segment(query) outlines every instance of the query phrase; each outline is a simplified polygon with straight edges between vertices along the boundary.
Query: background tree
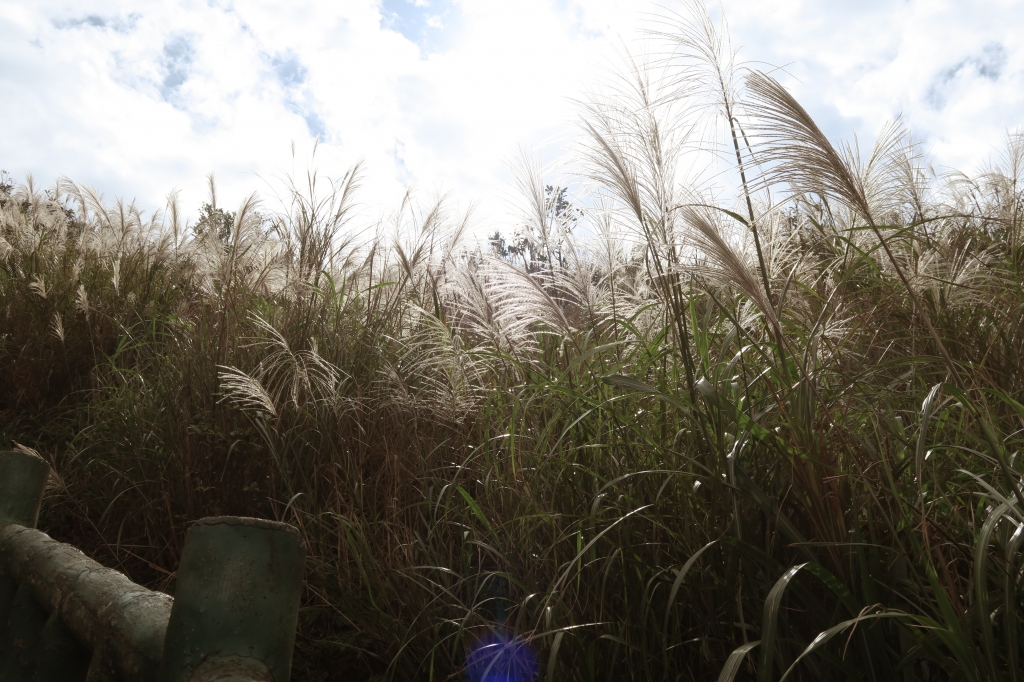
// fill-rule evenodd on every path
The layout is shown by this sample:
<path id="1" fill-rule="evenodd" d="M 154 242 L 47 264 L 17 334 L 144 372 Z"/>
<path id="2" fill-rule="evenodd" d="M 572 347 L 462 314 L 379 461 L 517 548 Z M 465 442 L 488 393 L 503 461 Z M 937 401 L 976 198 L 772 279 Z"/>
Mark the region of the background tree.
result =
<path id="1" fill-rule="evenodd" d="M 545 185 L 545 222 L 551 229 L 539 230 L 533 225 L 525 224 L 516 229 L 509 243 L 498 230 L 489 236 L 489 242 L 493 255 L 510 262 L 521 261 L 528 271 L 536 271 L 546 268 L 552 268 L 556 264 L 561 268 L 565 267 L 563 248 L 572 231 L 583 217 L 583 210 L 577 206 L 566 196 L 568 188 L 555 185 Z M 552 231 L 556 235 L 551 238 Z"/>

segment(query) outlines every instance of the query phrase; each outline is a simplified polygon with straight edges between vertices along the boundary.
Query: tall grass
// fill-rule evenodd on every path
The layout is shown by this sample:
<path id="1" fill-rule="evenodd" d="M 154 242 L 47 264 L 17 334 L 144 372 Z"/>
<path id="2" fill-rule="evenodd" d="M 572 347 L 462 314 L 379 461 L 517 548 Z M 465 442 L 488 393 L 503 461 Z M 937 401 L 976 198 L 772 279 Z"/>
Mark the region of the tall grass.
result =
<path id="1" fill-rule="evenodd" d="M 164 214 L 150 216 L 64 179 L 44 192 L 33 183 L 0 183 L 0 445 L 38 449 L 55 467 L 43 520 L 47 529 L 155 588 L 172 590 L 183 534 L 190 521 L 209 514 L 258 514 L 298 525 L 310 550 L 295 679 L 459 679 L 472 645 L 496 633 L 530 643 L 544 680 L 709 679 L 1017 680 L 1023 634 L 1019 551 L 1024 537 L 1021 451 L 1024 420 L 1024 293 L 1021 288 L 1024 137 L 1009 135 L 1005 155 L 982 173 L 933 176 L 899 121 L 884 130 L 870 153 L 828 141 L 805 110 L 770 75 L 736 66 L 726 38 L 700 11 L 663 19 L 656 33 L 672 50 L 626 74 L 612 94 L 593 98 L 584 110 L 579 156 L 588 188 L 569 219 L 537 170 L 524 164 L 522 228 L 534 260 L 507 262 L 466 240 L 470 217 L 408 196 L 385 221 L 367 222 L 354 209 L 361 169 L 333 182 L 311 172 L 287 185 L 280 207 L 246 198 L 223 231 L 187 225 L 173 195 Z M 710 160 L 737 193 L 725 202 L 688 170 Z"/>

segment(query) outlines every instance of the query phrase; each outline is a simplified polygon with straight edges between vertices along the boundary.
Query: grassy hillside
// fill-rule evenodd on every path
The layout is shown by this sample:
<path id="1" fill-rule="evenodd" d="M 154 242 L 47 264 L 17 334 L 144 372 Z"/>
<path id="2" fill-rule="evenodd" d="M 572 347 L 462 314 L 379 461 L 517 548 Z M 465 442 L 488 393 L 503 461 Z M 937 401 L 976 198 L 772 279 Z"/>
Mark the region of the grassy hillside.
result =
<path id="1" fill-rule="evenodd" d="M 279 518 L 300 527 L 310 554 L 293 680 L 460 679 L 470 646 L 495 634 L 528 640 L 545 680 L 782 679 L 1016 680 L 1024 634 L 1021 603 L 1024 411 L 1024 137 L 1009 136 L 1004 156 L 980 174 L 933 175 L 899 123 L 884 129 L 870 153 L 831 144 L 797 102 L 769 75 L 736 70 L 712 25 L 700 20 L 661 26 L 671 59 L 623 77 L 616 92 L 585 107 L 578 150 L 587 188 L 571 199 L 523 163 L 521 230 L 482 248 L 466 239 L 467 217 L 410 198 L 379 224 L 354 211 L 360 169 L 335 182 L 310 174 L 292 181 L 284 208 L 248 199 L 232 213 L 211 201 L 191 224 L 172 198 L 165 213 L 150 216 L 64 179 L 49 190 L 5 181 L 0 189 L 0 446 L 35 448 L 56 470 L 45 505 L 43 528 L 151 587 L 170 591 L 185 529 L 203 515 L 234 514 Z M 710 196 L 682 170 L 714 156 L 736 196 Z"/>

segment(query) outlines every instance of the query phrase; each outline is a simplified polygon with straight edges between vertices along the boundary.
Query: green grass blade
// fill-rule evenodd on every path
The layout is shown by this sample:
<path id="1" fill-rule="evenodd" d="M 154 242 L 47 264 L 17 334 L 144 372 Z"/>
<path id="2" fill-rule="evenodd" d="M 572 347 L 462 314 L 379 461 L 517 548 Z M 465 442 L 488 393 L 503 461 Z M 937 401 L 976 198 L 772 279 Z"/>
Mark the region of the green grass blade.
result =
<path id="1" fill-rule="evenodd" d="M 546 682 L 554 682 L 557 669 L 557 663 L 558 655 L 565 632 L 564 630 L 557 632 L 554 637 L 549 654 L 546 676 Z"/>
<path id="2" fill-rule="evenodd" d="M 826 644 L 833 638 L 847 629 L 864 621 L 882 618 L 902 617 L 906 618 L 908 614 L 898 613 L 877 613 L 860 616 L 842 622 L 818 634 L 811 643 L 794 661 L 778 681 L 784 682 L 795 669 L 801 660 Z"/>
<path id="3" fill-rule="evenodd" d="M 1007 511 L 1011 505 L 1007 503 L 1003 503 L 994 508 L 987 516 L 979 533 L 974 552 L 974 579 L 975 595 L 982 638 L 982 643 L 989 668 L 989 675 L 994 677 L 996 673 L 995 652 L 996 647 L 990 612 L 990 605 L 988 587 L 988 550 L 992 535 L 998 523 L 1004 519 Z"/>
<path id="4" fill-rule="evenodd" d="M 494 532 L 493 527 L 472 495 L 461 486 L 454 483 L 454 488 L 459 492 L 470 508 L 473 513 L 487 529 L 489 533 L 493 536 Z"/>
<path id="5" fill-rule="evenodd" d="M 1006 546 L 1006 568 L 1004 578 L 1004 606 L 1003 625 L 1005 636 L 1005 643 L 1011 682 L 1015 682 L 1018 678 L 1019 646 L 1017 635 L 1017 629 L 1019 625 L 1017 589 L 1017 556 L 1024 538 L 1024 524 L 1019 524 Z"/>
<path id="6" fill-rule="evenodd" d="M 771 682 L 775 643 L 778 633 L 778 618 L 785 590 L 793 579 L 806 564 L 800 564 L 789 569 L 778 579 L 765 600 L 762 622 L 762 645 L 758 668 L 758 682 Z"/>
<path id="7" fill-rule="evenodd" d="M 916 446 L 915 457 L 915 480 L 919 490 L 923 490 L 923 464 L 926 451 L 929 425 L 936 401 L 943 385 L 939 383 L 932 387 L 922 404 L 920 422 L 919 434 Z"/>
<path id="8" fill-rule="evenodd" d="M 663 626 L 663 632 L 667 638 L 670 613 L 675 601 L 678 592 L 684 580 L 690 569 L 703 552 L 704 552 L 718 541 L 711 541 L 698 550 L 692 555 L 686 561 L 678 572 L 671 588 L 665 609 L 665 614 Z"/>
<path id="9" fill-rule="evenodd" d="M 934 567 L 930 564 L 926 568 L 927 577 L 944 622 L 945 627 L 936 628 L 930 632 L 940 639 L 952 653 L 962 673 L 966 675 L 968 680 L 978 680 L 978 672 L 973 655 L 969 647 L 970 640 L 963 628 L 961 621 L 944 589 L 940 584 Z"/>
<path id="10" fill-rule="evenodd" d="M 757 640 L 740 646 L 735 649 L 729 656 L 724 664 L 718 677 L 716 682 L 732 682 L 749 652 L 759 645 L 761 641 Z"/>

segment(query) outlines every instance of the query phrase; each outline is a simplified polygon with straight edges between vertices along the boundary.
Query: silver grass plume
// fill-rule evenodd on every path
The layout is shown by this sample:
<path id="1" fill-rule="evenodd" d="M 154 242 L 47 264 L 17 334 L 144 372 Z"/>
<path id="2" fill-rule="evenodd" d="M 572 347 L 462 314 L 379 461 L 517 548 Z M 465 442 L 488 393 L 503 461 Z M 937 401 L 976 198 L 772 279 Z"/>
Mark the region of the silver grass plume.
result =
<path id="1" fill-rule="evenodd" d="M 237 368 L 224 366 L 219 366 L 218 378 L 223 395 L 219 402 L 227 401 L 241 411 L 263 413 L 272 417 L 278 417 L 277 409 L 273 399 L 258 379 Z"/>
<path id="2" fill-rule="evenodd" d="M 833 197 L 853 209 L 868 223 L 921 318 L 953 377 L 959 382 L 959 372 L 932 323 L 928 314 L 876 221 L 871 200 L 885 195 L 892 178 L 894 152 L 903 142 L 902 128 L 894 124 L 884 130 L 866 167 L 861 170 L 855 149 L 847 145 L 842 154 L 835 149 L 807 112 L 784 87 L 771 77 L 761 72 L 753 72 L 747 76 L 746 85 L 751 97 L 749 107 L 756 119 L 754 130 L 761 138 L 755 149 L 762 161 L 769 164 L 763 179 L 766 185 L 787 183 L 799 192 L 809 192 Z"/>
<path id="3" fill-rule="evenodd" d="M 59 311 L 55 311 L 52 318 L 50 326 L 51 333 L 63 344 L 65 341 L 65 332 L 62 317 Z"/>
<path id="4" fill-rule="evenodd" d="M 310 349 L 294 350 L 278 329 L 256 313 L 251 313 L 249 321 L 261 335 L 247 338 L 247 346 L 263 352 L 256 370 L 249 374 L 235 367 L 221 366 L 218 376 L 222 380 L 223 398 L 242 409 L 254 409 L 258 407 L 270 414 L 277 415 L 288 406 L 300 408 L 309 402 L 320 404 L 333 404 L 340 396 L 339 390 L 346 378 L 343 372 L 320 355 L 314 341 L 310 340 Z"/>
<path id="5" fill-rule="evenodd" d="M 713 267 L 711 271 L 733 284 L 749 298 L 765 316 L 774 327 L 779 327 L 775 311 L 755 273 L 745 260 L 724 238 L 711 210 L 703 205 L 687 205 L 680 208 L 680 216 L 691 229 L 691 238 L 694 244 Z"/>

